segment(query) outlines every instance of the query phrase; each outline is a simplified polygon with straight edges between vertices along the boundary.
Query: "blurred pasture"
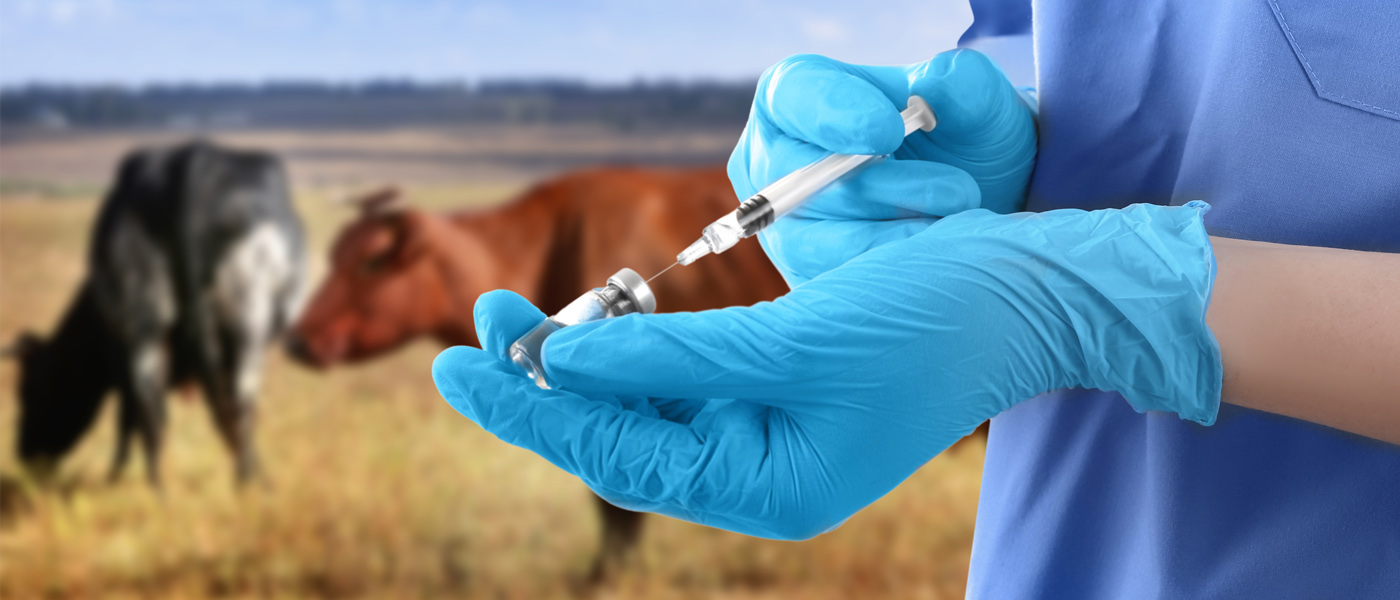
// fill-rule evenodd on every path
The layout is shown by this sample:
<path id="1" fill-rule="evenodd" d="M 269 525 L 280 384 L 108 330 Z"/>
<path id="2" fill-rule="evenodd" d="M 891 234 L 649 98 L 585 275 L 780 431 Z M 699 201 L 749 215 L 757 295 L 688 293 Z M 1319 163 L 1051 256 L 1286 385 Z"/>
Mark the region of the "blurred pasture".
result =
<path id="1" fill-rule="evenodd" d="M 296 203 L 309 229 L 313 282 L 324 276 L 327 250 L 338 228 L 354 215 L 334 201 L 385 184 L 398 184 L 417 205 L 441 208 L 490 207 L 566 170 L 601 164 L 677 166 L 723 164 L 746 119 L 755 76 L 765 67 L 795 52 L 819 52 L 858 62 L 891 64 L 921 61 L 950 46 L 971 19 L 965 4 L 950 0 L 896 2 L 879 11 L 835 1 L 549 4 L 327 2 L 142 2 L 0 0 L 0 42 L 7 58 L 0 97 L 0 342 L 28 328 L 48 335 L 80 282 L 92 218 L 119 159 L 130 148 L 205 135 L 228 145 L 274 151 L 291 167 Z M 11 360 L 0 365 L 0 598 L 478 597 L 483 598 L 962 598 L 984 452 L 980 442 L 962 443 L 836 531 L 802 543 L 769 542 L 660 517 L 647 519 L 638 557 L 616 579 L 597 589 L 583 583 L 598 546 L 598 516 L 585 486 L 532 454 L 500 442 L 454 412 L 437 394 L 428 370 L 439 345 L 425 340 L 383 359 L 321 373 L 295 365 L 275 350 L 268 363 L 256 436 L 272 485 L 237 491 L 230 460 L 196 391 L 171 393 L 163 494 L 147 488 L 139 459 L 115 486 L 104 482 L 115 439 L 114 401 L 63 465 L 56 482 L 40 490 L 26 480 L 15 459 L 16 371 Z"/>
<path id="2" fill-rule="evenodd" d="M 586 487 L 536 456 L 495 440 L 440 400 L 428 372 L 438 346 L 427 340 L 381 360 L 318 374 L 273 353 L 268 368 L 257 436 L 273 484 L 266 489 L 234 490 L 231 462 L 196 391 L 172 393 L 163 495 L 146 488 L 138 460 L 116 486 L 104 482 L 114 442 L 114 401 L 65 464 L 55 485 L 38 490 L 24 480 L 14 456 L 15 370 L 12 361 L 0 366 L 0 474 L 11 488 L 0 531 L 0 596 L 7 598 L 151 597 L 466 597 L 523 598 L 598 596 L 614 598 L 954 598 L 963 596 L 983 450 L 975 442 L 934 460 L 905 484 L 834 532 L 802 544 L 760 540 L 659 517 L 647 521 L 639 558 L 621 577 L 599 590 L 581 584 L 597 543 L 597 517 Z M 288 160 L 296 186 L 294 198 L 309 228 L 314 280 L 324 274 L 326 250 L 339 226 L 354 215 L 332 200 L 379 183 L 400 183 L 415 204 L 440 208 L 483 207 L 506 201 L 533 181 L 581 164 L 641 160 L 685 163 L 723 160 L 737 131 L 700 130 L 634 135 L 588 125 L 361 131 L 240 131 L 213 136 L 226 144 L 274 150 Z M 7 341 L 26 328 L 49 333 L 82 277 L 84 251 L 97 204 L 120 154 L 135 145 L 180 139 L 184 134 L 157 129 L 11 135 L 0 144 L 0 333 Z"/>

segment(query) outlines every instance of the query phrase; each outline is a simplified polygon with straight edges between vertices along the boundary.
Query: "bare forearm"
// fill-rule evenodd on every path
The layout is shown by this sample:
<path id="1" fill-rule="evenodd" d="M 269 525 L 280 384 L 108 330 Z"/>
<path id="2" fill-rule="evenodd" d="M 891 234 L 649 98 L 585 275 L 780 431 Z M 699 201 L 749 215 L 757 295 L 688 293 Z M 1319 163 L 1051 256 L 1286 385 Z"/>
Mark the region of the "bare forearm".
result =
<path id="1" fill-rule="evenodd" d="M 1400 254 L 1371 253 L 1212 238 L 1218 269 L 1207 320 L 1221 347 L 1225 372 L 1223 398 L 1226 402 L 1310 421 L 1394 443 L 1400 443 Z"/>

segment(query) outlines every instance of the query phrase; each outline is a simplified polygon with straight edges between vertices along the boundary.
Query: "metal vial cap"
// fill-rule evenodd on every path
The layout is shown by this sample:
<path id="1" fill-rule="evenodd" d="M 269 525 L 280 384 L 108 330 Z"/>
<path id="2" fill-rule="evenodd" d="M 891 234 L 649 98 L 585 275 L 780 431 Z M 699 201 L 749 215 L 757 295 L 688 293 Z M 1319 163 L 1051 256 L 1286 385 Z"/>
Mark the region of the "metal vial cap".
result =
<path id="1" fill-rule="evenodd" d="M 638 309 L 639 313 L 648 314 L 654 313 L 656 306 L 656 300 L 652 291 L 644 278 L 630 268 L 623 268 L 607 280 L 607 284 L 619 288 Z"/>

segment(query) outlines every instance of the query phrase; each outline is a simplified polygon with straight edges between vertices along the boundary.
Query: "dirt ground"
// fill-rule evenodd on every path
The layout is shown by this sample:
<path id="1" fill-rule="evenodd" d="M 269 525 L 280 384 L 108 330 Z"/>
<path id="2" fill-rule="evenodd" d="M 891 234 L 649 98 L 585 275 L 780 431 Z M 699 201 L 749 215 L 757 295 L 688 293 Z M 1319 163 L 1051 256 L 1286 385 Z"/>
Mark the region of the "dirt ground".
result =
<path id="1" fill-rule="evenodd" d="M 219 443 L 201 398 L 173 393 L 163 495 L 151 492 L 142 481 L 139 460 L 115 486 L 103 481 L 114 443 L 113 404 L 64 464 L 57 484 L 37 490 L 23 480 L 14 456 L 15 368 L 9 361 L 0 366 L 0 474 L 16 495 L 0 516 L 0 597 L 12 598 L 140 597 L 145 598 L 227 597 L 742 598 L 959 598 L 963 597 L 984 448 L 974 442 L 937 458 L 890 494 L 833 532 L 803 543 L 769 542 L 660 517 L 650 518 L 636 565 L 601 590 L 580 586 L 597 542 L 597 522 L 587 488 L 532 454 L 500 442 L 456 414 L 438 395 L 428 373 L 437 346 L 426 341 L 377 362 L 323 373 L 306 370 L 273 352 L 266 379 L 258 439 L 273 484 L 266 489 L 234 490 L 230 459 Z M 550 141 L 528 132 L 514 142 L 520 159 L 501 160 L 501 142 L 475 155 L 439 132 L 317 134 L 264 132 L 233 141 L 287 150 L 319 275 L 330 238 L 349 214 L 329 201 L 348 190 L 390 180 L 405 185 L 416 202 L 432 206 L 483 206 L 508 198 L 532 179 L 590 157 L 597 162 L 639 152 L 631 140 L 591 140 L 579 133 L 565 159 L 529 163 Z M 24 330 L 50 331 L 82 276 L 82 259 L 98 196 L 117 155 L 133 142 L 170 137 L 125 135 L 7 140 L 0 149 L 0 340 Z M 728 152 L 718 135 L 696 134 L 652 143 L 651 151 L 693 157 Z"/>

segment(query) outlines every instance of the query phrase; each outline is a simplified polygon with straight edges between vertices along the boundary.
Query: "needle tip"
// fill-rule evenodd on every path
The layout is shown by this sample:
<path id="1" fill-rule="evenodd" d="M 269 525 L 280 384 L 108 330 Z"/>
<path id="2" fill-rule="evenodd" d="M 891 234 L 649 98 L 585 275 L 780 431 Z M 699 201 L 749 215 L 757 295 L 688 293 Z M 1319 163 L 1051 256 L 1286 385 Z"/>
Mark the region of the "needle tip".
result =
<path id="1" fill-rule="evenodd" d="M 681 263 L 677 262 L 667 267 L 661 271 L 657 273 L 650 278 L 646 280 L 646 283 L 650 283 L 652 281 L 676 266 Z"/>

